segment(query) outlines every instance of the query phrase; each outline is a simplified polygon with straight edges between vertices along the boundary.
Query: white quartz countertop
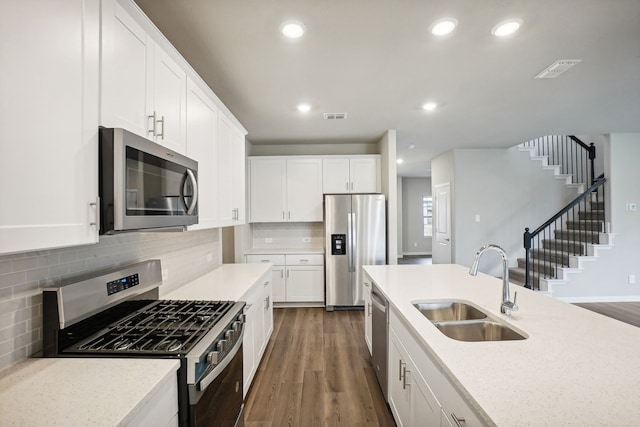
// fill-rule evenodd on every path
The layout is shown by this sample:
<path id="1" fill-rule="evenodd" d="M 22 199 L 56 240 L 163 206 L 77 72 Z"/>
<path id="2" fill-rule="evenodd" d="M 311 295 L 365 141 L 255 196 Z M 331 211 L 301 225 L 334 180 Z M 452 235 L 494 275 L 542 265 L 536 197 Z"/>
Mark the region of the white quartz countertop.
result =
<path id="1" fill-rule="evenodd" d="M 245 253 L 246 255 L 261 254 L 319 254 L 324 254 L 324 247 L 314 247 L 312 248 L 254 248 L 246 250 Z"/>
<path id="2" fill-rule="evenodd" d="M 458 386 L 488 425 L 507 426 L 640 426 L 640 329 L 512 284 L 511 291 L 517 290 L 519 311 L 508 317 L 499 312 L 503 281 L 482 273 L 475 277 L 469 275 L 466 266 L 441 265 L 366 266 L 365 270 L 400 315 L 414 330 L 431 356 L 442 365 L 444 374 Z M 469 301 L 528 336 L 526 340 L 494 342 L 461 342 L 446 337 L 411 304 L 414 300 L 456 299 Z"/>
<path id="3" fill-rule="evenodd" d="M 225 264 L 174 290 L 163 296 L 163 299 L 184 300 L 225 300 L 236 301 L 240 300 L 244 295 L 263 275 L 271 270 L 271 264 L 257 263 L 251 264 Z"/>
<path id="4" fill-rule="evenodd" d="M 120 426 L 128 423 L 169 377 L 175 378 L 175 373 L 179 366 L 179 361 L 163 359 L 53 358 L 29 359 L 0 372 L 0 426 L 62 426 L 66 427 L 83 426 Z"/>

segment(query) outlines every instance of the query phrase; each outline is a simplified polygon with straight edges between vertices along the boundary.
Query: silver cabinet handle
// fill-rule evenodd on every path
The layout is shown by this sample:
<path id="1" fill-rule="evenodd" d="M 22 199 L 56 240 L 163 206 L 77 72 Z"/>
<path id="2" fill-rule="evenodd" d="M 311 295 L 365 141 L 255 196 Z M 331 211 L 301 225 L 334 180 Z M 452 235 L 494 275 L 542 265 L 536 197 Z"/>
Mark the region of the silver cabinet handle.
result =
<path id="1" fill-rule="evenodd" d="M 399 359 L 399 381 L 401 381 L 403 377 L 403 365 L 407 365 L 401 360 L 403 359 Z"/>
<path id="2" fill-rule="evenodd" d="M 371 311 L 372 305 L 373 304 L 369 303 L 367 305 L 368 309 L 367 310 L 367 315 L 368 317 L 371 316 Z"/>
<path id="3" fill-rule="evenodd" d="M 403 379 L 402 383 L 403 391 L 408 386 L 407 377 L 407 373 L 410 373 L 410 371 L 406 369 L 406 365 L 403 370 Z"/>
<path id="4" fill-rule="evenodd" d="M 191 215 L 195 209 L 197 205 L 198 195 L 198 187 L 196 179 L 194 173 L 189 169 L 186 170 L 187 177 L 191 180 L 193 187 L 193 195 L 191 203 L 188 208 L 187 213 L 189 215 Z M 183 200 L 187 200 L 184 193 L 184 186 L 183 189 Z M 186 186 L 186 179 L 185 184 Z M 186 206 L 186 201 L 185 204 Z"/>
<path id="5" fill-rule="evenodd" d="M 285 277 L 284 276 L 284 270 L 281 269 L 280 271 L 281 273 L 281 278 Z"/>
<path id="6" fill-rule="evenodd" d="M 353 182 L 351 182 L 351 191 L 353 191 L 354 185 L 353 187 Z"/>
<path id="7" fill-rule="evenodd" d="M 347 182 L 345 183 L 346 187 L 347 192 L 349 189 L 349 182 Z"/>
<path id="8" fill-rule="evenodd" d="M 451 413 L 452 420 L 453 420 L 457 427 L 465 427 L 466 423 L 465 419 L 463 418 L 459 418 L 453 413 Z"/>
<path id="9" fill-rule="evenodd" d="M 301 259 L 298 261 L 303 262 L 309 262 L 309 260 L 307 259 Z"/>
<path id="10" fill-rule="evenodd" d="M 147 132 L 153 135 L 155 138 L 157 129 L 156 124 L 156 111 L 153 111 L 153 114 L 146 117 L 149 119 L 152 119 L 152 128 Z"/>
<path id="11" fill-rule="evenodd" d="M 288 212 L 288 218 L 290 221 L 291 218 L 291 214 L 289 210 Z"/>
<path id="12" fill-rule="evenodd" d="M 94 222 L 90 222 L 89 226 L 95 226 L 98 232 L 99 230 L 100 232 L 100 199 L 101 198 L 97 197 L 95 202 L 89 203 L 89 205 L 95 208 L 94 217 Z"/>
<path id="13" fill-rule="evenodd" d="M 261 259 L 260 262 L 263 263 L 268 263 L 271 261 L 268 259 Z"/>
<path id="14" fill-rule="evenodd" d="M 286 276 L 288 279 L 289 275 L 289 269 L 287 269 L 287 274 Z"/>
<path id="15" fill-rule="evenodd" d="M 164 129 L 165 121 L 165 117 L 161 115 L 161 119 L 157 121 L 160 123 L 161 123 L 161 133 L 160 133 L 155 136 L 161 137 L 162 140 L 164 140 L 164 133 L 165 127 Z M 155 131 L 155 125 L 154 127 L 154 133 Z M 154 114 L 155 116 L 155 111 Z"/>
<path id="16" fill-rule="evenodd" d="M 285 212 L 283 209 L 282 214 L 282 219 L 285 220 Z"/>

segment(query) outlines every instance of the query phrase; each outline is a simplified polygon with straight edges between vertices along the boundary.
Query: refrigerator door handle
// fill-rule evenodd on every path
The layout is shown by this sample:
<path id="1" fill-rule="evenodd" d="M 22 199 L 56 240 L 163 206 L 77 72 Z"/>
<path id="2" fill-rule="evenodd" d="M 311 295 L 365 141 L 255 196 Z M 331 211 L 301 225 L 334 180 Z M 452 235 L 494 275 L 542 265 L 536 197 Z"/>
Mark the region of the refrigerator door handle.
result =
<path id="1" fill-rule="evenodd" d="M 347 229 L 348 251 L 347 255 L 348 259 L 348 271 L 350 272 L 354 271 L 353 262 L 354 264 L 354 248 L 355 240 L 353 235 L 354 231 L 353 226 L 353 213 L 347 213 Z"/>

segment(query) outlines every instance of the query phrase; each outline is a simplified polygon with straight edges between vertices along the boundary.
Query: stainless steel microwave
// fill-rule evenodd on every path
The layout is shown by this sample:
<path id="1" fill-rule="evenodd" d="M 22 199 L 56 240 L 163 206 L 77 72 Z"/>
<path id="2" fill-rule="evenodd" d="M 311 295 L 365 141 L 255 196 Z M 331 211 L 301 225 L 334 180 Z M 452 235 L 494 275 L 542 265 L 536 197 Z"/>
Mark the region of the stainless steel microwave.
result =
<path id="1" fill-rule="evenodd" d="M 100 234 L 110 234 L 127 231 L 171 228 L 181 228 L 198 223 L 198 166 L 197 162 L 140 136 L 121 128 L 101 128 L 99 130 L 99 183 L 100 209 Z"/>

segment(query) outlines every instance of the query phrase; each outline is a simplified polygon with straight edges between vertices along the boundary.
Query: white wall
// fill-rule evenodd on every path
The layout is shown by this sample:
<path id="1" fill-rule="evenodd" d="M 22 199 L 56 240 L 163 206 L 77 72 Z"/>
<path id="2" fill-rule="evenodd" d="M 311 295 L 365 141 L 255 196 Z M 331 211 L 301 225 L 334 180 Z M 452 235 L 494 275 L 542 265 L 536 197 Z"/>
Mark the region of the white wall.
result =
<path id="1" fill-rule="evenodd" d="M 381 181 L 382 193 L 386 195 L 387 201 L 387 264 L 392 265 L 397 264 L 398 243 L 397 208 L 398 203 L 397 192 L 397 174 L 396 151 L 396 130 L 388 130 L 379 142 L 381 158 Z"/>
<path id="2" fill-rule="evenodd" d="M 402 213 L 398 216 L 402 218 L 402 243 L 403 241 L 402 252 L 405 255 L 423 255 L 432 253 L 432 237 L 424 237 L 423 216 L 423 197 L 428 197 L 432 195 L 431 182 L 431 178 L 410 178 L 406 177 L 402 179 Z"/>
<path id="3" fill-rule="evenodd" d="M 433 186 L 450 180 L 452 199 L 452 262 L 466 266 L 470 265 L 478 248 L 487 243 L 500 245 L 509 255 L 511 266 L 515 266 L 519 257 L 524 257 L 523 234 L 525 227 L 536 228 L 577 195 L 576 190 L 568 190 L 562 181 L 554 179 L 552 171 L 542 171 L 539 163 L 530 160 L 528 153 L 510 149 L 462 149 L 447 153 L 432 163 L 432 174 Z M 493 254 L 481 262 L 480 270 L 495 276 L 501 276 L 501 267 L 498 254 Z M 476 214 L 480 220 L 476 223 Z"/>
<path id="4" fill-rule="evenodd" d="M 85 273 L 155 258 L 160 259 L 163 269 L 168 270 L 168 277 L 160 288 L 161 296 L 187 282 L 222 264 L 220 229 L 210 229 L 180 233 L 130 233 L 111 236 L 101 236 L 98 244 L 0 256 L 0 370 L 18 362 L 40 351 L 42 347 L 42 289 Z M 211 262 L 206 261 L 209 254 L 213 257 Z"/>
<path id="5" fill-rule="evenodd" d="M 599 251 L 600 258 L 594 262 L 585 263 L 583 274 L 571 274 L 569 286 L 553 286 L 554 296 L 573 301 L 640 301 L 640 211 L 628 211 L 626 205 L 631 202 L 640 205 L 640 168 L 638 164 L 640 157 L 640 133 L 624 134 L 609 135 L 609 141 L 605 141 L 605 169 L 608 217 L 611 224 L 611 230 L 615 235 L 612 248 L 605 251 Z M 629 284 L 629 274 L 635 274 L 636 284 Z"/>
<path id="6" fill-rule="evenodd" d="M 397 196 L 398 200 L 397 207 L 397 250 L 398 248 L 397 258 L 403 258 L 403 225 L 404 227 L 403 220 L 403 179 L 398 178 L 397 183 Z"/>

